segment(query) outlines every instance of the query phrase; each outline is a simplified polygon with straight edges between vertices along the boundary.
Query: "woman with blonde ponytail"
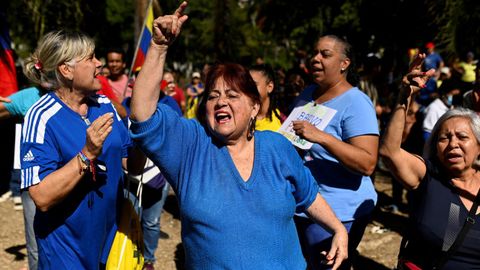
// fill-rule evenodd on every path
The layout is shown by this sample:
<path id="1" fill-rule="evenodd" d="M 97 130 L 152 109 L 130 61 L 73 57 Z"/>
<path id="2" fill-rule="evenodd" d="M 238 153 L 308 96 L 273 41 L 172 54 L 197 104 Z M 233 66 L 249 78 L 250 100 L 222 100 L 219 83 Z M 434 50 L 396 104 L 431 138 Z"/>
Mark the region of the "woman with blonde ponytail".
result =
<path id="1" fill-rule="evenodd" d="M 37 208 L 34 225 L 39 255 L 39 269 L 99 269 L 106 259 L 115 229 L 117 203 L 122 185 L 122 166 L 126 166 L 127 151 L 131 144 L 127 131 L 116 111 L 107 97 L 95 93 L 102 87 L 97 77 L 100 73 L 101 63 L 94 55 L 95 46 L 93 40 L 85 34 L 60 30 L 48 33 L 40 40 L 37 48 L 25 64 L 24 73 L 30 80 L 48 90 L 48 93 L 38 100 L 27 112 L 22 133 L 21 160 L 22 175 L 20 188 L 28 190 Z"/>

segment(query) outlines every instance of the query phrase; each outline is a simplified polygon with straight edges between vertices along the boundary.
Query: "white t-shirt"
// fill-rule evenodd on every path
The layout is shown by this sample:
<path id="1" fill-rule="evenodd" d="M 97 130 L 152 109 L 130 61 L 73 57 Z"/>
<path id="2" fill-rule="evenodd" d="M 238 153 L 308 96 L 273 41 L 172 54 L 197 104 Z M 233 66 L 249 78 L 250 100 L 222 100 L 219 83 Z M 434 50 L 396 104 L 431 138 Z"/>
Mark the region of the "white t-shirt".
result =
<path id="1" fill-rule="evenodd" d="M 437 98 L 432 103 L 428 105 L 424 112 L 423 130 L 430 133 L 438 120 L 443 114 L 449 110 L 449 109 L 444 103 L 441 99 Z"/>

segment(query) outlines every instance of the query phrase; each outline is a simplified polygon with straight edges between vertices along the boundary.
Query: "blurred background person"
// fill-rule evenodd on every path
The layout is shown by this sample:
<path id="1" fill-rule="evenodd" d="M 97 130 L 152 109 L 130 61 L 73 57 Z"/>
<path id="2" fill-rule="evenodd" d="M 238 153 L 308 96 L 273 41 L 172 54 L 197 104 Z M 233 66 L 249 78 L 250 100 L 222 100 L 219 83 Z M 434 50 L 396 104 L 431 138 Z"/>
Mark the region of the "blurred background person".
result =
<path id="1" fill-rule="evenodd" d="M 424 110 L 424 115 L 423 126 L 424 134 L 423 132 L 424 141 L 427 141 L 434 126 L 440 117 L 446 112 L 454 107 L 453 105 L 454 97 L 460 94 L 460 89 L 456 88 L 452 85 L 445 83 L 439 90 L 439 97 L 432 101 Z"/>
<path id="2" fill-rule="evenodd" d="M 258 130 L 265 130 L 278 131 L 286 117 L 282 115 L 277 106 L 278 106 L 277 99 L 275 74 L 271 66 L 266 64 L 261 64 L 259 65 L 255 65 L 249 68 L 250 74 L 255 82 L 260 95 L 261 109 L 257 117 L 255 128 Z"/>
<path id="3" fill-rule="evenodd" d="M 139 214 L 143 233 L 144 251 L 144 270 L 153 270 L 156 260 L 155 254 L 160 239 L 168 239 L 169 235 L 161 230 L 160 222 L 164 205 L 170 189 L 170 185 L 158 167 L 151 160 L 147 158 L 143 171 L 139 174 L 126 172 L 130 182 L 128 187 L 131 200 L 134 204 Z M 158 105 L 163 104 L 168 106 L 180 116 L 182 116 L 181 109 L 173 98 L 160 91 Z M 143 184 L 141 194 L 141 198 L 135 198 L 140 180 Z M 127 97 L 123 102 L 130 115 L 130 106 L 131 98 Z M 141 201 L 141 208 L 139 208 L 139 201 Z"/>
<path id="4" fill-rule="evenodd" d="M 20 162 L 20 154 L 21 134 L 22 124 L 16 124 L 15 135 L 15 141 L 14 162 L 10 182 L 10 188 L 12 192 L 13 199 L 15 210 L 23 210 L 25 234 L 26 246 L 27 250 L 28 266 L 29 270 L 36 270 L 38 267 L 38 251 L 33 225 L 36 207 L 30 196 L 28 191 L 20 190 L 21 177 Z M 6 119 L 12 117 L 20 117 L 19 121 L 23 123 L 23 119 L 29 108 L 45 94 L 46 90 L 40 87 L 28 87 L 30 88 L 22 89 L 6 98 L 0 97 L 0 120 Z"/>
<path id="5" fill-rule="evenodd" d="M 116 96 L 119 103 L 122 103 L 124 98 L 131 96 L 131 88 L 128 87 L 129 79 L 125 71 L 126 66 L 125 53 L 122 49 L 118 48 L 110 48 L 107 52 L 106 56 L 108 71 L 109 69 L 108 81 L 112 89 Z"/>
<path id="6" fill-rule="evenodd" d="M 201 94 L 204 90 L 204 86 L 201 80 L 201 76 L 199 72 L 193 72 L 192 75 L 191 82 L 187 85 L 186 90 L 187 88 L 187 95 L 189 99 L 192 99 L 196 97 Z"/>
<path id="7" fill-rule="evenodd" d="M 467 91 L 463 96 L 463 107 L 470 109 L 480 114 L 480 67 L 478 64 L 475 69 L 475 80 L 471 90 Z"/>
<path id="8" fill-rule="evenodd" d="M 177 103 L 180 107 L 182 111 L 182 113 L 185 112 L 186 108 L 186 101 L 184 93 L 182 89 L 177 84 L 173 73 L 168 71 L 167 71 L 163 73 L 163 78 L 160 85 L 160 89 L 165 92 L 165 94 L 172 97 Z"/>
<path id="9" fill-rule="evenodd" d="M 185 116 L 190 119 L 196 117 L 195 113 L 197 109 L 199 101 L 199 99 L 202 94 L 204 90 L 204 86 L 202 81 L 201 78 L 201 74 L 198 72 L 193 72 L 192 77 L 190 84 L 188 84 L 186 88 L 187 98 L 188 96 L 187 101 L 186 112 Z"/>
<path id="10" fill-rule="evenodd" d="M 435 44 L 432 42 L 427 42 L 425 45 L 426 53 L 426 57 L 423 66 L 423 70 L 426 71 L 433 69 L 435 70 L 435 76 L 431 77 L 422 89 L 417 97 L 417 102 L 424 106 L 428 106 L 434 99 L 438 97 L 437 88 L 437 81 L 440 75 L 440 69 L 445 66 L 443 59 L 440 54 L 435 51 Z"/>
<path id="11" fill-rule="evenodd" d="M 476 61 L 475 61 L 473 52 L 469 51 L 471 52 L 466 53 L 462 60 L 454 65 L 454 69 L 459 73 L 460 77 L 462 93 L 464 93 L 469 90 L 471 90 L 475 81 L 475 69 L 477 65 Z"/>

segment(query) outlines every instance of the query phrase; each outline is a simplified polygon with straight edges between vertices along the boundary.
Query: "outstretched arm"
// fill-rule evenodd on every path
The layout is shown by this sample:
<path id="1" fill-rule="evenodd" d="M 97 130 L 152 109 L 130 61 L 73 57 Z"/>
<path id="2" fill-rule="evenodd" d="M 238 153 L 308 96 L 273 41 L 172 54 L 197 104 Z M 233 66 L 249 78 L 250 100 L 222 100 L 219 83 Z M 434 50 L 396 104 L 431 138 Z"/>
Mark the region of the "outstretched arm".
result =
<path id="1" fill-rule="evenodd" d="M 406 151 L 401 148 L 402 137 L 405 126 L 407 111 L 413 94 L 419 91 L 425 84 L 429 78 L 435 74 L 435 70 L 430 70 L 426 72 L 421 72 L 421 66 L 426 54 L 419 54 L 410 66 L 410 72 L 403 79 L 397 104 L 394 110 L 386 130 L 381 144 L 379 153 L 384 160 L 396 179 L 410 189 L 414 189 L 418 187 L 426 172 L 426 166 L 424 162 L 421 158 Z"/>
<path id="2" fill-rule="evenodd" d="M 173 15 L 161 16 L 154 20 L 153 27 L 153 36 L 142 68 L 136 81 L 132 95 L 131 108 L 131 114 L 130 118 L 140 122 L 149 119 L 155 111 L 160 92 L 159 86 L 163 75 L 163 70 L 168 48 L 179 34 L 183 23 L 189 18 L 183 14 L 188 2 L 182 2 Z"/>

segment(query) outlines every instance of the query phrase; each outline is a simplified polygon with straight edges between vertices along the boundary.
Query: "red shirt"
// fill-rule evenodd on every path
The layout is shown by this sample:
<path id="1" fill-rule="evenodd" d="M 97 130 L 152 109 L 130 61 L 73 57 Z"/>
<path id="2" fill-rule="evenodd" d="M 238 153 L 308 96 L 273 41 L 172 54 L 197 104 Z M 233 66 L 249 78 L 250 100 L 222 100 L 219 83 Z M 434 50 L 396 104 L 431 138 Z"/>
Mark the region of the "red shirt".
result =
<path id="1" fill-rule="evenodd" d="M 98 78 L 102 86 L 102 88 L 96 93 L 101 94 L 106 96 L 111 100 L 118 102 L 118 100 L 112 88 L 109 83 L 107 78 L 101 75 L 97 76 L 97 80 Z"/>
<path id="2" fill-rule="evenodd" d="M 178 87 L 179 86 L 175 84 L 174 91 L 176 92 L 172 95 L 164 91 L 167 86 L 167 82 L 164 80 L 162 80 L 160 84 L 160 89 L 166 93 L 166 94 L 171 96 L 176 101 L 179 106 L 183 109 L 182 104 L 186 102 L 185 96 L 182 88 Z"/>

